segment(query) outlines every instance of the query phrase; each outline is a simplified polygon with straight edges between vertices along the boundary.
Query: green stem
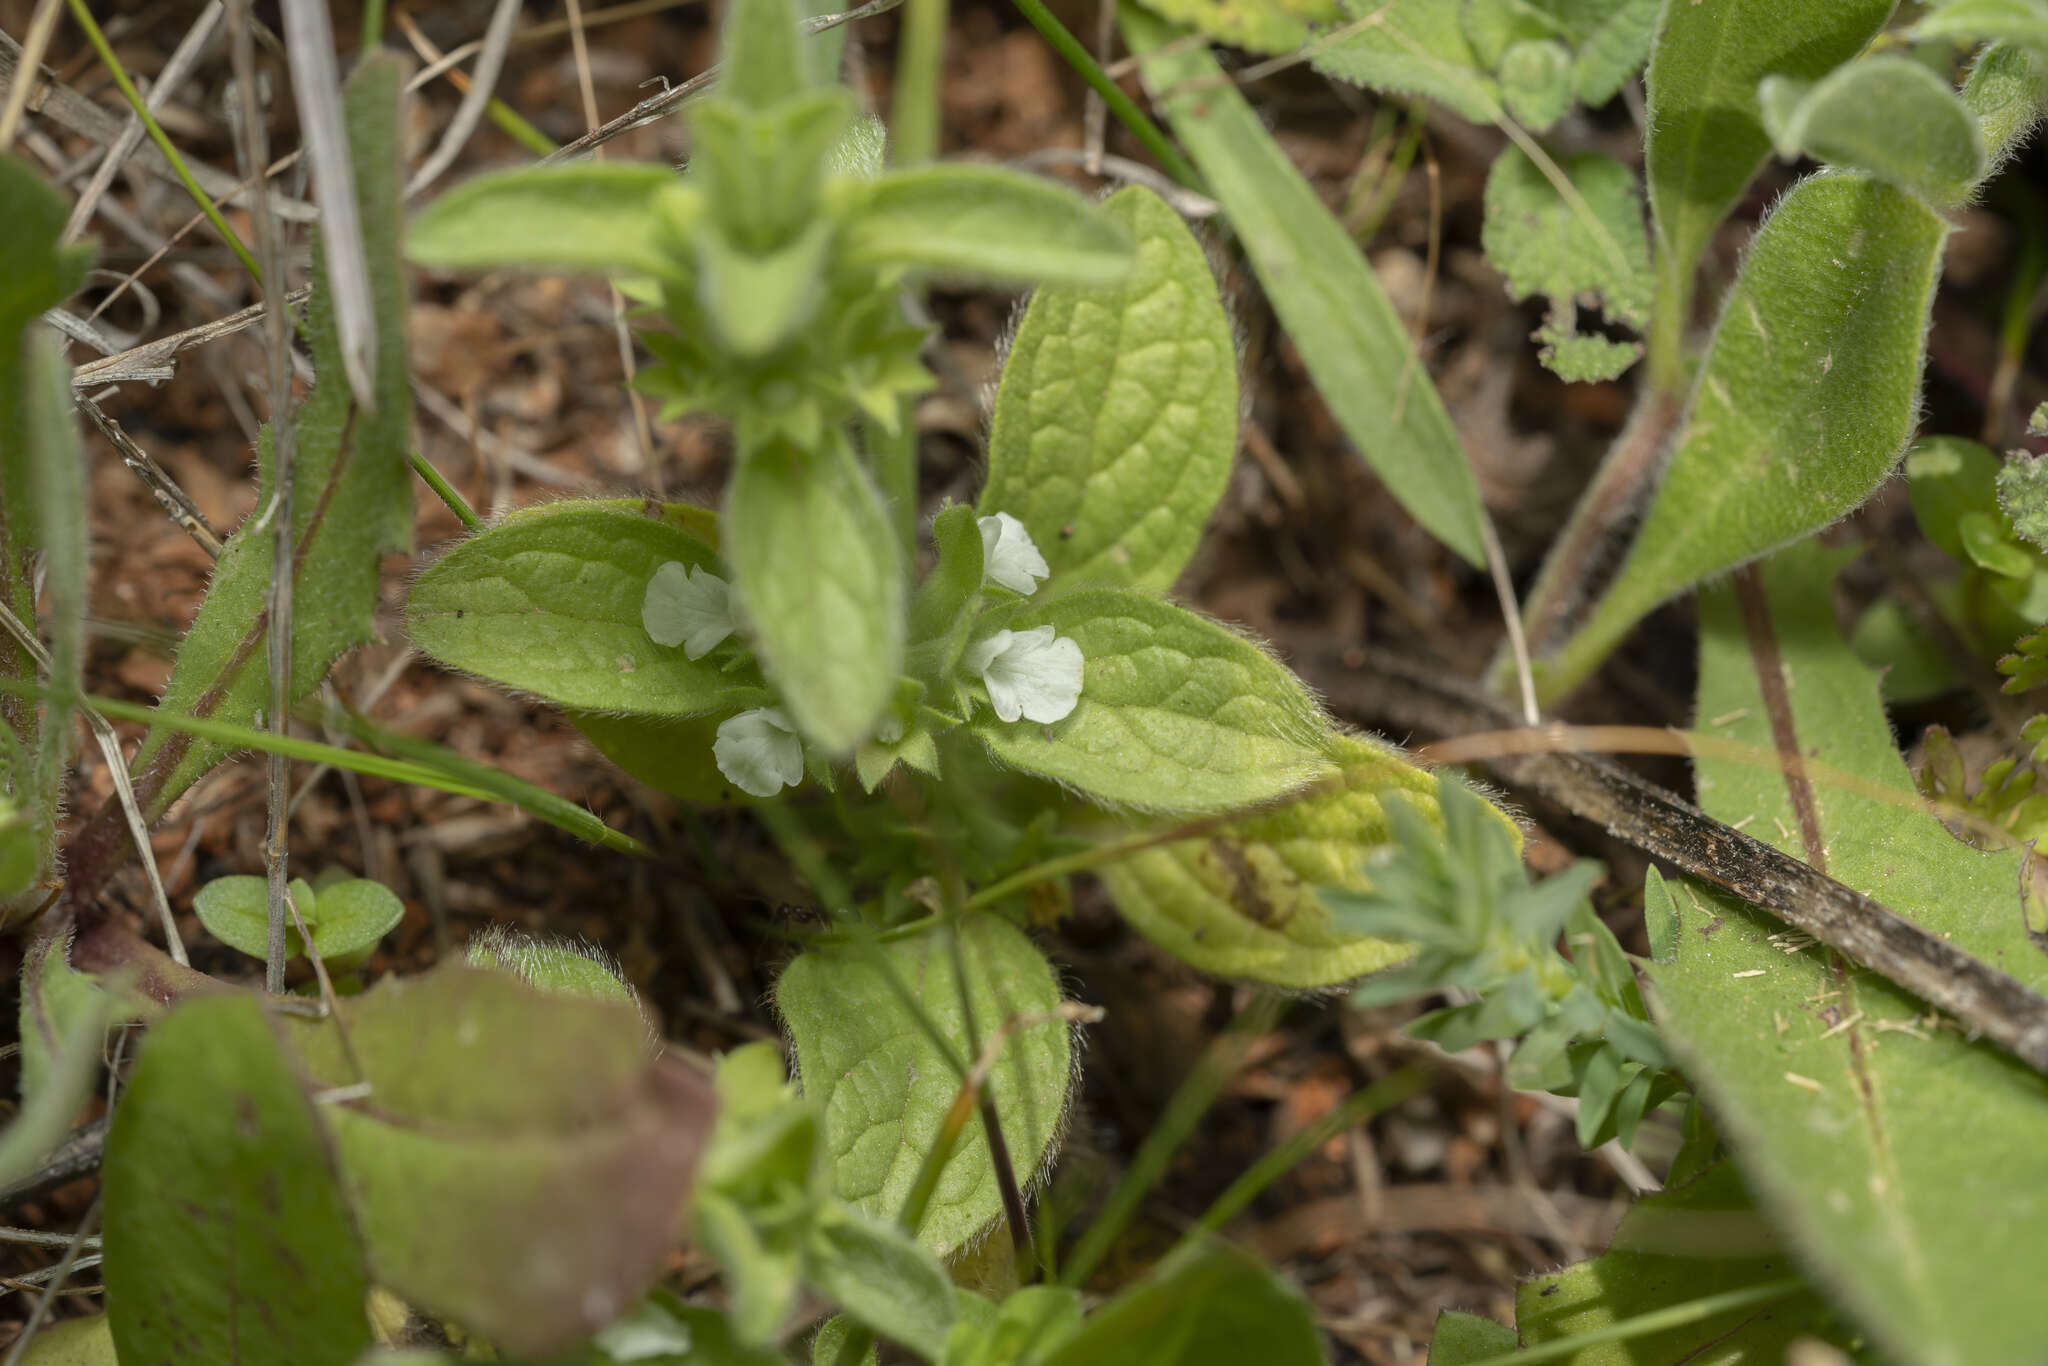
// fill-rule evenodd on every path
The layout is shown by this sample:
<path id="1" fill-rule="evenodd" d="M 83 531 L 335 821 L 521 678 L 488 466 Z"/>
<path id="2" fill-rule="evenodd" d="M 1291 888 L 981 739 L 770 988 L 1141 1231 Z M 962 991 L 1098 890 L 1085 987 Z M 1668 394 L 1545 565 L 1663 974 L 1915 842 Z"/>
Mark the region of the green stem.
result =
<path id="1" fill-rule="evenodd" d="M 949 6 L 947 0 L 908 0 L 899 43 L 891 132 L 894 164 L 913 165 L 934 160 L 938 151 L 939 89 Z"/>
<path id="2" fill-rule="evenodd" d="M 1065 61 L 1103 98 L 1109 111 L 1124 125 L 1171 176 L 1188 188 L 1206 193 L 1206 186 L 1200 174 L 1158 126 L 1129 98 L 1083 45 L 1040 0 L 1012 0 L 1015 6 Z"/>
<path id="3" fill-rule="evenodd" d="M 1468 1366 L 1527 1366 L 1574 1357 L 1587 1347 L 1651 1335 L 1694 1324 L 1729 1311 L 1782 1299 L 1802 1289 L 1805 1283 L 1795 1278 L 1788 1278 L 1695 1300 L 1626 1319 L 1595 1330 L 1474 1362 Z"/>
<path id="4" fill-rule="evenodd" d="M 263 283 L 263 275 L 255 258 L 228 224 L 211 198 L 203 191 L 184 160 L 131 81 L 102 31 L 92 17 L 84 0 L 70 0 L 70 8 L 76 21 L 149 135 L 164 155 L 189 195 L 235 254 L 260 288 Z"/>
<path id="5" fill-rule="evenodd" d="M 385 0 L 365 0 L 362 15 L 360 46 L 360 54 L 368 54 L 381 45 L 384 30 L 386 5 Z"/>
<path id="6" fill-rule="evenodd" d="M 459 493 L 419 451 L 412 451 L 408 457 L 414 471 L 455 515 L 467 531 L 474 532 L 483 528 L 483 520 Z"/>

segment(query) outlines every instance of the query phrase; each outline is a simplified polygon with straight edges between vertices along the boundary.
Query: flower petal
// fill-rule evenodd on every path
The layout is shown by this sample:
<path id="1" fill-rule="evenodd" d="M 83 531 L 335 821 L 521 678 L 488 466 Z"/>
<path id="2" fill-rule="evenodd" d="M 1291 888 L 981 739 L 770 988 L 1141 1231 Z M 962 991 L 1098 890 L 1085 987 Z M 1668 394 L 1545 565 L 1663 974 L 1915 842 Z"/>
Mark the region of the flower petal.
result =
<path id="1" fill-rule="evenodd" d="M 731 612 L 730 589 L 726 581 L 706 570 L 671 561 L 660 566 L 649 580 L 641 612 L 643 628 L 659 644 L 671 647 L 681 644 L 688 658 L 697 660 L 732 634 L 735 626 Z"/>
<path id="2" fill-rule="evenodd" d="M 1042 580 L 1050 576 L 1049 566 L 1024 525 L 1010 513 L 999 512 L 979 519 L 978 524 L 983 542 L 985 565 L 984 582 L 993 582 L 1025 596 L 1030 595 Z"/>
<path id="3" fill-rule="evenodd" d="M 757 797 L 775 796 L 782 788 L 800 784 L 804 775 L 802 748 L 790 718 L 779 708 L 755 708 L 738 714 L 719 724 L 713 754 L 719 770 L 742 791 Z"/>
<path id="4" fill-rule="evenodd" d="M 967 661 L 981 675 L 997 716 L 1009 723 L 1023 718 L 1046 725 L 1063 719 L 1075 709 L 1082 689 L 1084 661 L 1078 642 L 1057 635 L 1049 624 L 1022 632 L 1000 631 L 969 649 Z"/>

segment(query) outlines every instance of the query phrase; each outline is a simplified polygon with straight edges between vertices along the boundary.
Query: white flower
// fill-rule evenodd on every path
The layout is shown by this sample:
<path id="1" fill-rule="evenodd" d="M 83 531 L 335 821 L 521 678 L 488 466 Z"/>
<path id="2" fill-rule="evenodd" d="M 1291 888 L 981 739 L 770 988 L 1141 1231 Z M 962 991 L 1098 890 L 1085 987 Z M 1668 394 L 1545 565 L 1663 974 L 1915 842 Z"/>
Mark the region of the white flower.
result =
<path id="1" fill-rule="evenodd" d="M 660 566 L 649 580 L 640 616 L 645 630 L 658 644 L 671 647 L 681 644 L 688 658 L 696 661 L 735 631 L 728 582 L 705 570 L 670 561 Z"/>
<path id="2" fill-rule="evenodd" d="M 978 519 L 985 560 L 984 582 L 993 582 L 1028 597 L 1040 582 L 1050 575 L 1049 567 L 1026 528 L 1018 519 L 1004 511 Z"/>
<path id="3" fill-rule="evenodd" d="M 970 646 L 963 657 L 967 668 L 981 675 L 997 716 L 1010 723 L 1022 717 L 1038 723 L 1058 722 L 1074 710 L 1082 689 L 1083 657 L 1078 643 L 1068 637 L 1056 637 L 1054 627 L 1047 625 L 1020 632 L 1002 630 Z"/>
<path id="4" fill-rule="evenodd" d="M 755 708 L 738 714 L 719 724 L 713 754 L 719 770 L 742 791 L 757 797 L 772 797 L 784 787 L 798 785 L 804 777 L 803 752 L 792 721 L 780 708 Z"/>

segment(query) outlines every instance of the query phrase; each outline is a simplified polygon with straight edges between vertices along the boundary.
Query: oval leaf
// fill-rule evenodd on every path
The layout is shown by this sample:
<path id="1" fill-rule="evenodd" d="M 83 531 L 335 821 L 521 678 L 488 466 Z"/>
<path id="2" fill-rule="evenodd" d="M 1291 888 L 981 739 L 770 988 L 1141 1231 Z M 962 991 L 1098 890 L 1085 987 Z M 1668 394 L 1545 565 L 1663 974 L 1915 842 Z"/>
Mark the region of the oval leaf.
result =
<path id="1" fill-rule="evenodd" d="M 1008 512 L 1026 525 L 1055 575 L 1165 591 L 1186 564 L 1227 481 L 1238 440 L 1236 349 L 1204 252 L 1177 214 L 1152 192 L 1130 187 L 1109 198 L 1102 210 L 1137 242 L 1136 265 L 1117 290 L 1041 289 L 1035 294 L 1010 346 L 995 404 L 982 513 Z"/>
<path id="2" fill-rule="evenodd" d="M 1144 594 L 1123 590 L 1089 590 L 1024 610 L 1010 623 L 1018 633 L 1044 624 L 1079 644 L 1084 662 L 1082 693 L 1073 713 L 1055 725 L 1004 723 L 983 712 L 972 725 L 997 759 L 1016 768 L 1066 784 L 1104 802 L 1163 811 L 1213 812 L 1282 796 L 1332 771 L 1324 752 L 1328 728 L 1322 713 L 1292 673 L 1250 641 L 1214 621 Z"/>
<path id="3" fill-rule="evenodd" d="M 418 265 L 447 269 L 518 267 L 539 270 L 575 270 L 643 276 L 673 274 L 676 266 L 661 242 L 660 218 L 653 208 L 657 194 L 680 180 L 668 166 L 652 163 L 589 161 L 488 173 L 466 182 L 437 197 L 410 223 L 405 254 Z"/>
<path id="4" fill-rule="evenodd" d="M 873 266 L 907 266 L 946 277 L 1011 284 L 1110 285 L 1120 280 L 1132 264 L 1130 241 L 1121 229 L 1079 194 L 1042 178 L 995 166 L 954 164 L 894 171 L 878 179 L 845 231 L 845 250 L 853 261 Z"/>
<path id="5" fill-rule="evenodd" d="M 968 1033 L 953 956 L 943 929 L 873 946 L 873 956 L 850 944 L 808 951 L 794 960 L 775 986 L 776 1003 L 793 1037 L 804 1092 L 823 1109 L 825 1142 L 837 1194 L 877 1220 L 896 1219 L 953 1102 L 960 1080 L 888 983 L 892 972 L 960 1055 L 968 1055 Z M 1039 1169 L 1065 1114 L 1072 1062 L 1068 1026 L 1054 1018 L 1010 1034 L 987 1081 L 1019 1184 L 1028 1183 Z M 1024 934 L 999 917 L 979 916 L 956 924 L 977 1037 L 986 1043 L 1013 1016 L 1054 1012 L 1062 996 L 1052 967 Z M 943 1257 L 992 1226 L 1003 1210 L 981 1125 L 971 1121 L 944 1169 L 916 1233 L 919 1241 Z"/>
<path id="6" fill-rule="evenodd" d="M 1916 422 L 1927 319 L 1947 225 L 1928 205 L 1894 187 L 1858 174 L 1822 174 L 1796 185 L 1760 230 L 1726 303 L 1671 465 L 1626 561 L 1606 595 L 1555 659 L 1542 665 L 1543 687 L 1553 695 L 1577 683 L 1643 615 L 1690 586 L 1832 523 L 1859 505 L 1891 472 Z"/>
<path id="7" fill-rule="evenodd" d="M 780 441 L 743 455 L 730 486 L 723 525 L 725 547 L 765 671 L 802 734 L 835 757 L 847 753 L 866 736 L 893 694 L 902 663 L 905 623 L 903 568 L 881 498 L 843 439 L 834 434 L 818 452 L 806 453 Z"/>
<path id="8" fill-rule="evenodd" d="M 1098 1309 L 1047 1358 L 1047 1366 L 1094 1366 L 1111 1361 L 1121 1366 L 1236 1366 L 1255 1361 L 1264 1366 L 1319 1366 L 1324 1359 L 1314 1311 L 1302 1294 L 1246 1250 L 1219 1239 L 1194 1243 L 1167 1258 L 1147 1276 Z"/>
<path id="9" fill-rule="evenodd" d="M 706 543 L 666 522 L 608 503 L 571 501 L 522 512 L 462 542 L 419 576 L 406 607 L 407 630 L 419 649 L 451 667 L 573 707 L 650 715 L 684 716 L 743 707 L 766 697 L 758 681 L 745 672 L 727 673 L 714 656 L 692 661 L 681 647 L 662 647 L 648 635 L 641 617 L 648 583 L 660 566 L 671 561 L 718 572 L 717 558 Z"/>
<path id="10" fill-rule="evenodd" d="M 1894 55 L 1880 55 L 1846 65 L 1811 85 L 1783 76 L 1766 77 L 1758 90 L 1763 122 L 1780 157 L 1790 160 L 1804 154 L 1846 169 L 1861 170 L 1912 191 L 1943 208 L 1961 203 L 1986 171 L 1986 154 L 1976 120 L 1947 82 L 1916 60 Z"/>
<path id="11" fill-rule="evenodd" d="M 1412 956 L 1408 945 L 1347 933 L 1336 926 L 1316 890 L 1323 885 L 1364 891 L 1367 859 L 1391 839 L 1381 803 L 1396 789 L 1434 815 L 1436 778 L 1372 741 L 1338 736 L 1330 750 L 1343 772 L 1331 782 L 1342 787 L 1224 827 L 1203 837 L 1148 849 L 1098 870 L 1121 915 L 1155 944 L 1204 972 L 1298 989 L 1322 988 L 1376 971 Z"/>
<path id="12" fill-rule="evenodd" d="M 123 1366 L 195 1362 L 294 1362 L 345 1366 L 371 1345 L 364 1301 L 370 1285 L 313 1110 L 254 996 L 238 994 L 190 1000 L 153 1028 L 109 1130 L 105 1159 L 105 1274 L 112 1334 Z"/>

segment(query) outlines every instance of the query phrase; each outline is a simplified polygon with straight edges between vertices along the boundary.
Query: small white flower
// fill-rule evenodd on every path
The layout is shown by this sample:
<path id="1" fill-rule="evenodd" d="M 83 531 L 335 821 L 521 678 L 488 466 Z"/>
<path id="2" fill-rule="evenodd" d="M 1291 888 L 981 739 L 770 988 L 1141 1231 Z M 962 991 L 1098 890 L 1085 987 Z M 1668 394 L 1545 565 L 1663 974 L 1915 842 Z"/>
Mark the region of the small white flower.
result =
<path id="1" fill-rule="evenodd" d="M 652 639 L 664 646 L 682 645 L 688 658 L 696 661 L 732 634 L 736 627 L 731 612 L 730 589 L 725 580 L 703 569 L 671 561 L 660 566 L 648 581 L 641 614 L 643 627 Z"/>
<path id="2" fill-rule="evenodd" d="M 1047 625 L 1020 632 L 1002 630 L 970 646 L 963 657 L 967 667 L 982 676 L 995 712 L 1004 721 L 1013 722 L 1022 717 L 1038 723 L 1058 722 L 1074 710 L 1082 689 L 1083 656 L 1076 640 L 1055 636 L 1054 627 Z"/>
<path id="3" fill-rule="evenodd" d="M 1049 566 L 1024 525 L 1005 511 L 978 519 L 985 560 L 984 582 L 993 582 L 1026 596 L 1030 595 L 1042 580 L 1050 576 Z"/>
<path id="4" fill-rule="evenodd" d="M 719 770 L 741 790 L 756 797 L 772 797 L 784 787 L 800 784 L 804 775 L 802 748 L 791 719 L 779 708 L 755 708 L 738 714 L 719 724 L 713 754 Z"/>

